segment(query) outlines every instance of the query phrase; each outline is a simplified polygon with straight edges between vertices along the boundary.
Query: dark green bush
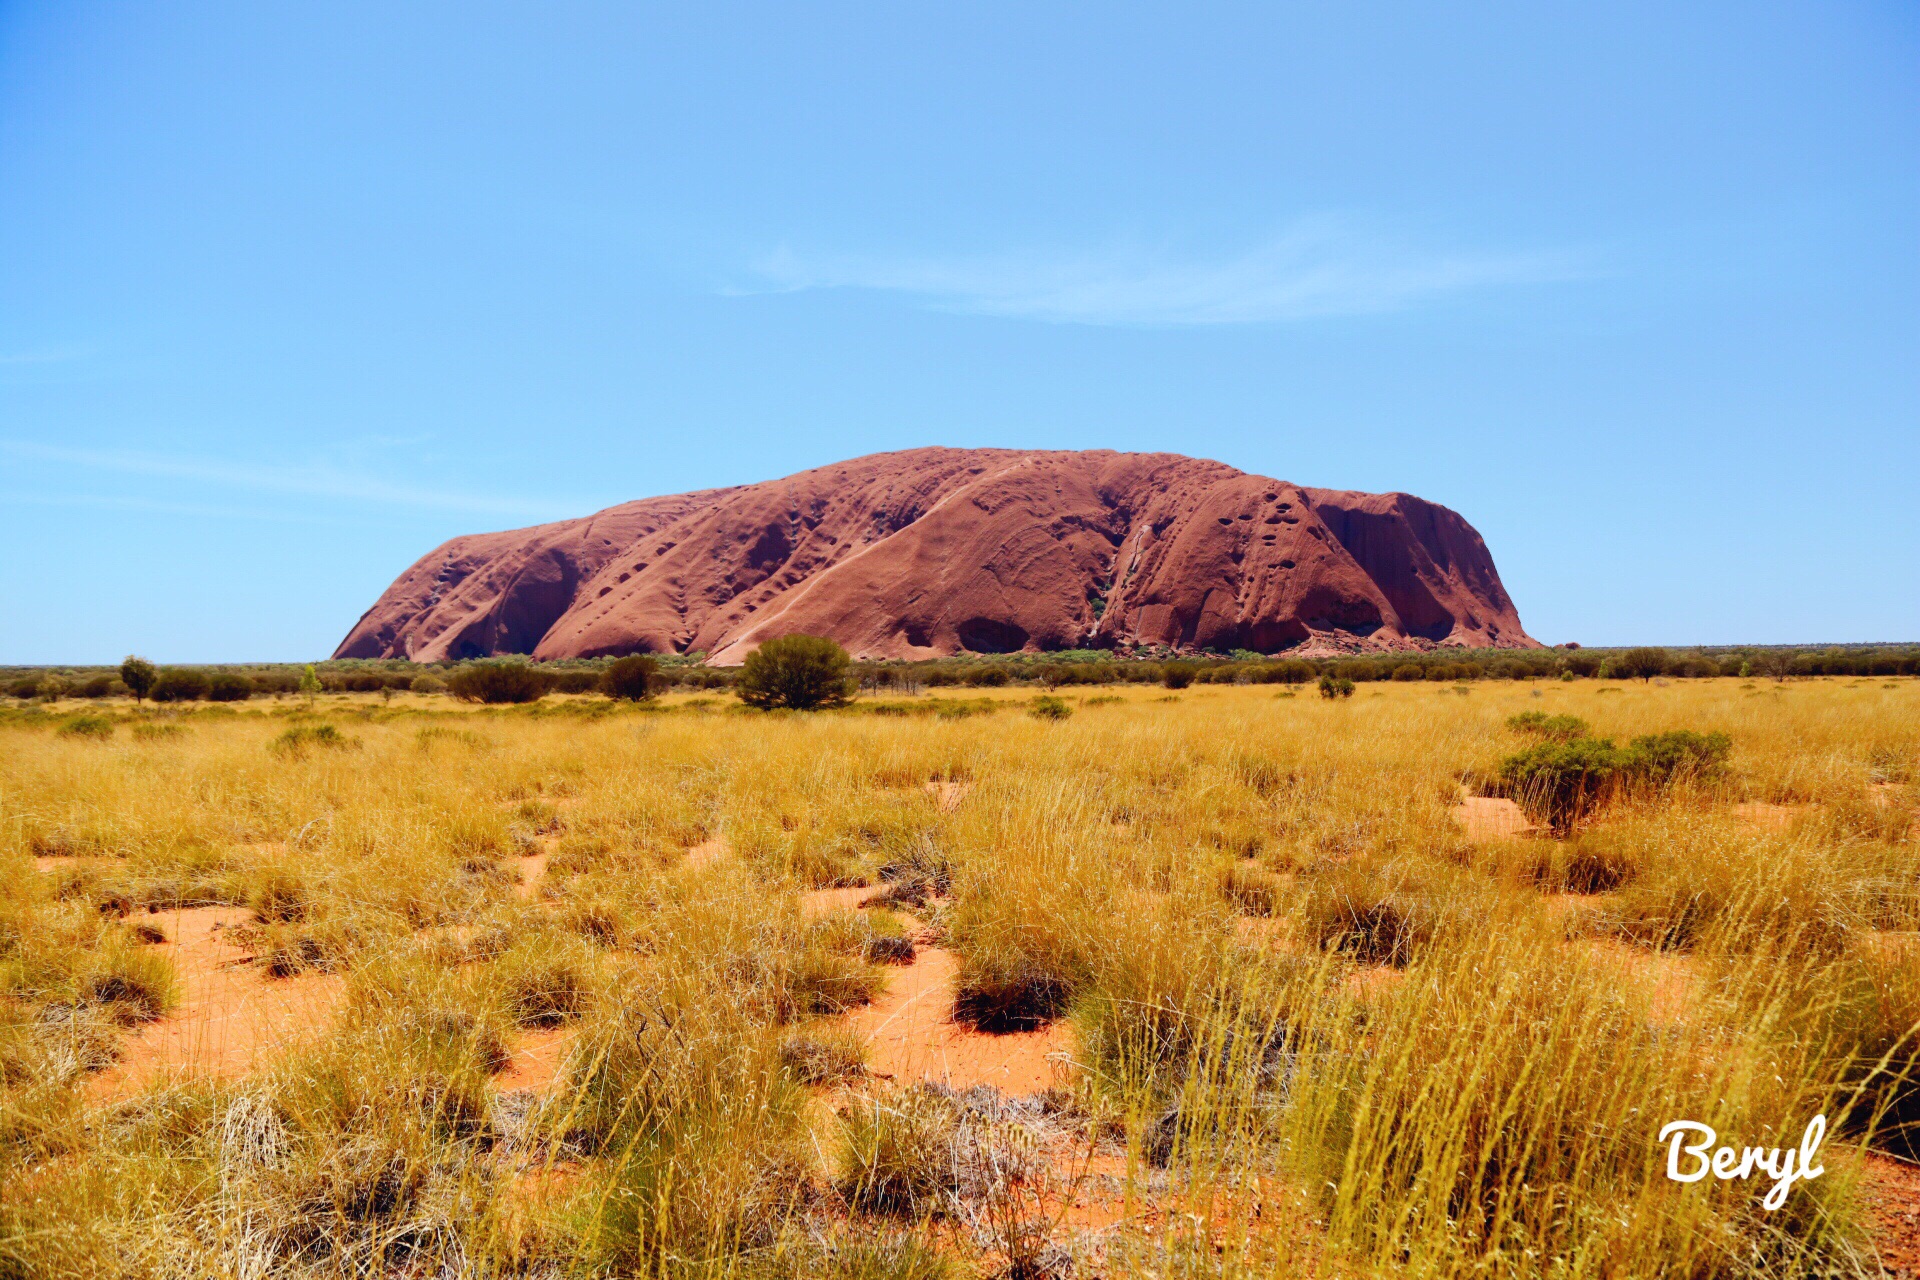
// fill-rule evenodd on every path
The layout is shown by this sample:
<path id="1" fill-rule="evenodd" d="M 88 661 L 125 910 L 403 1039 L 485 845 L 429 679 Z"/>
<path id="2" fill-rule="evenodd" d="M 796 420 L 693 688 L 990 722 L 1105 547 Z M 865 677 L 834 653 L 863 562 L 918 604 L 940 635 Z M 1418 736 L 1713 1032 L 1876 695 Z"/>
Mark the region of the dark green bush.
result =
<path id="1" fill-rule="evenodd" d="M 164 703 L 203 700 L 210 694 L 211 682 L 206 673 L 193 668 L 167 667 L 160 669 L 147 694 L 155 701 Z"/>
<path id="2" fill-rule="evenodd" d="M 1331 699 L 1352 697 L 1355 688 L 1353 679 L 1342 676 L 1322 675 L 1317 685 L 1320 695 L 1324 698 Z"/>
<path id="3" fill-rule="evenodd" d="M 62 736 L 104 740 L 111 737 L 114 731 L 113 722 L 105 717 L 96 715 L 82 715 L 69 720 L 62 724 L 58 732 Z"/>
<path id="4" fill-rule="evenodd" d="M 1688 730 L 1676 730 L 1660 734 L 1637 737 L 1631 741 L 1621 760 L 1623 772 L 1631 778 L 1661 786 L 1685 779 L 1711 777 L 1723 769 L 1730 753 L 1731 741 L 1725 733 L 1702 734 Z"/>
<path id="5" fill-rule="evenodd" d="M 109 696 L 113 693 L 114 678 L 106 675 L 95 675 L 82 682 L 72 691 L 74 696 L 87 699 L 97 699 Z"/>
<path id="6" fill-rule="evenodd" d="M 1060 698 L 1051 696 L 1042 696 L 1035 699 L 1029 709 L 1031 715 L 1044 720 L 1059 721 L 1067 718 L 1073 713 L 1068 704 Z"/>
<path id="7" fill-rule="evenodd" d="M 599 676 L 599 690 L 612 699 L 630 701 L 643 701 L 652 698 L 661 684 L 657 660 L 649 656 L 636 654 L 621 657 L 607 667 Z"/>
<path id="8" fill-rule="evenodd" d="M 973 667 L 966 671 L 963 677 L 964 683 L 972 687 L 1002 687 L 1009 683 L 1010 674 L 1005 667 L 995 664 L 981 664 Z"/>
<path id="9" fill-rule="evenodd" d="M 253 694 L 253 683 L 245 677 L 232 672 L 222 671 L 213 674 L 208 681 L 208 699 L 217 702 L 230 702 L 248 700 Z"/>
<path id="10" fill-rule="evenodd" d="M 794 634 L 763 642 L 746 660 L 735 687 L 739 697 L 747 705 L 761 709 L 807 710 L 844 705 L 855 693 L 848 655 L 837 643 L 822 637 Z"/>
<path id="11" fill-rule="evenodd" d="M 1399 682 L 1412 682 L 1419 681 L 1425 678 L 1425 673 L 1419 665 L 1408 663 L 1396 667 L 1392 674 L 1392 680 Z"/>
<path id="12" fill-rule="evenodd" d="M 1164 687 L 1176 690 L 1185 688 L 1193 683 L 1196 673 L 1196 665 L 1190 662 L 1178 661 L 1169 661 L 1160 666 L 1160 681 Z"/>
<path id="13" fill-rule="evenodd" d="M 1547 822 L 1555 831 L 1564 833 L 1617 792 L 1621 777 L 1620 756 L 1611 740 L 1581 737 L 1567 741 L 1548 739 L 1503 760 L 1498 771 L 1501 786 L 1533 820 Z"/>
<path id="14" fill-rule="evenodd" d="M 448 693 L 463 701 L 496 704 L 523 704 L 539 700 L 550 690 L 551 682 L 547 674 L 518 659 L 507 659 L 472 663 L 457 670 L 447 680 Z"/>
<path id="15" fill-rule="evenodd" d="M 1723 769 L 1730 752 L 1730 741 L 1726 734 L 1679 730 L 1636 738 L 1623 750 L 1608 739 L 1583 736 L 1549 737 L 1523 752 L 1508 757 L 1500 763 L 1499 784 L 1532 819 L 1548 823 L 1556 832 L 1564 833 L 1630 784 L 1660 790 L 1681 781 L 1711 777 Z M 1570 717 L 1541 717 L 1541 724 L 1574 720 Z"/>
<path id="16" fill-rule="evenodd" d="M 12 681 L 7 687 L 7 692 L 10 696 L 24 700 L 37 697 L 41 690 L 41 679 L 36 676 L 27 676 Z"/>

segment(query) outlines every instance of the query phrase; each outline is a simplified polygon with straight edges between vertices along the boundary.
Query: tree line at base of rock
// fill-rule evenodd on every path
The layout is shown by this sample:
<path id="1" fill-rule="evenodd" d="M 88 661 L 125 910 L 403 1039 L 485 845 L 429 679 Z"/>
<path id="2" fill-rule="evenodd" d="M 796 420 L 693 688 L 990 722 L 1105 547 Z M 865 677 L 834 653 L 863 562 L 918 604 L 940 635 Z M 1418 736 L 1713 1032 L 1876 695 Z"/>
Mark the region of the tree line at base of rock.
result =
<path id="1" fill-rule="evenodd" d="M 845 673 L 857 691 L 876 693 L 959 687 L 1161 684 L 1174 688 L 1213 683 L 1308 684 L 1326 676 L 1336 680 L 1459 683 L 1481 680 L 1710 678 L 1883 677 L 1920 675 L 1920 645 L 1830 648 L 1459 650 L 1308 659 L 1250 653 L 1179 655 L 1151 651 L 1127 658 L 1096 650 L 1010 655 L 971 655 L 921 662 L 849 662 Z M 187 665 L 158 667 L 135 658 L 137 689 L 122 668 L 27 669 L 0 675 L 0 690 L 17 699 L 136 697 L 160 702 L 233 701 L 299 694 L 310 672 L 319 693 L 450 693 L 476 682 L 526 695 L 605 693 L 607 671 L 641 656 L 653 664 L 647 679 L 648 690 L 732 690 L 745 670 L 705 667 L 695 655 L 631 655 L 624 657 L 533 664 L 518 656 L 424 665 L 395 660 L 351 660 L 305 665 L 218 667 Z M 525 668 L 525 674 L 491 674 L 503 666 Z"/>

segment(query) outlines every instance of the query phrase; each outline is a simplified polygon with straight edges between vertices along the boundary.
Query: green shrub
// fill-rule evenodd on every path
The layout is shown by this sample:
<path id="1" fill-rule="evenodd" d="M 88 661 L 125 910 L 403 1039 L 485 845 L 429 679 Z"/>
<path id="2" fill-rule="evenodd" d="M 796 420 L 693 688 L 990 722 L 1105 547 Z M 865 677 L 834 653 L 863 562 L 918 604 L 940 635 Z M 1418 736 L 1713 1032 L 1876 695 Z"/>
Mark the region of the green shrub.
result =
<path id="1" fill-rule="evenodd" d="M 1620 755 L 1611 740 L 1580 737 L 1568 741 L 1546 740 L 1503 760 L 1499 769 L 1500 785 L 1532 819 L 1549 824 L 1556 832 L 1565 833 L 1619 790 L 1621 771 Z"/>
<path id="2" fill-rule="evenodd" d="M 447 683 L 439 677 L 429 674 L 422 674 L 412 678 L 408 687 L 413 692 L 423 694 L 432 694 L 445 692 L 447 688 Z"/>
<path id="3" fill-rule="evenodd" d="M 1162 664 L 1160 670 L 1160 681 L 1164 687 L 1175 690 L 1184 689 L 1193 683 L 1196 673 L 1196 665 L 1190 662 L 1174 661 Z"/>
<path id="4" fill-rule="evenodd" d="M 1677 730 L 1634 738 L 1623 755 L 1621 766 L 1624 773 L 1634 779 L 1663 787 L 1678 781 L 1712 777 L 1722 771 L 1730 753 L 1731 741 L 1725 733 L 1702 734 L 1688 730 Z"/>
<path id="5" fill-rule="evenodd" d="M 599 689 L 611 699 L 630 701 L 642 701 L 652 698 L 660 685 L 657 660 L 649 656 L 636 654 L 619 658 L 605 669 L 599 677 Z"/>
<path id="6" fill-rule="evenodd" d="M 7 687 L 7 695 L 27 701 L 40 695 L 42 684 L 41 677 L 27 676 L 13 681 Z"/>
<path id="7" fill-rule="evenodd" d="M 754 708 L 808 710 L 844 705 L 854 693 L 854 680 L 849 671 L 850 661 L 844 649 L 830 639 L 794 633 L 763 642 L 746 660 L 735 689 L 742 702 Z"/>
<path id="8" fill-rule="evenodd" d="M 106 675 L 97 675 L 87 679 L 72 690 L 74 696 L 87 699 L 97 699 L 109 696 L 113 691 L 114 678 Z"/>
<path id="9" fill-rule="evenodd" d="M 1064 700 L 1051 696 L 1042 696 L 1037 698 L 1030 704 L 1029 714 L 1042 720 L 1055 721 L 1064 720 L 1072 714 L 1072 710 Z"/>
<path id="10" fill-rule="evenodd" d="M 147 693 L 154 701 L 165 703 L 201 700 L 207 697 L 211 688 L 211 682 L 205 673 L 194 668 L 169 667 L 160 669 Z"/>
<path id="11" fill-rule="evenodd" d="M 1009 683 L 1010 675 L 1006 668 L 995 664 L 981 664 L 972 667 L 965 672 L 963 680 L 966 685 L 973 687 L 1002 687 Z"/>
<path id="12" fill-rule="evenodd" d="M 1610 740 L 1577 734 L 1548 736 L 1532 747 L 1500 762 L 1499 784 L 1534 820 L 1548 823 L 1556 832 L 1564 833 L 1628 785 L 1665 789 L 1677 783 L 1713 777 L 1724 768 L 1732 744 L 1725 733 L 1700 734 L 1687 729 L 1636 737 L 1623 751 Z M 1526 727 L 1541 734 L 1579 724 L 1574 717 L 1540 717 Z"/>
<path id="13" fill-rule="evenodd" d="M 1567 715 L 1549 716 L 1537 710 L 1511 716 L 1506 723 L 1509 729 L 1550 741 L 1565 742 L 1589 735 L 1589 724 L 1578 717 Z"/>
<path id="14" fill-rule="evenodd" d="M 1425 678 L 1425 674 L 1422 668 L 1416 664 L 1409 663 L 1400 665 L 1393 670 L 1392 679 L 1398 682 L 1412 682 L 1419 681 Z"/>
<path id="15" fill-rule="evenodd" d="M 1326 699 L 1347 698 L 1353 695 L 1356 686 L 1353 680 L 1344 676 L 1329 675 L 1322 675 L 1318 683 L 1318 689 L 1321 696 Z"/>
<path id="16" fill-rule="evenodd" d="M 208 698 L 216 702 L 230 702 L 246 700 L 252 696 L 253 688 L 251 681 L 245 677 L 232 672 L 222 671 L 213 674 L 209 679 Z"/>
<path id="17" fill-rule="evenodd" d="M 524 704 L 539 700 L 550 690 L 552 682 L 546 673 L 539 671 L 520 658 L 472 663 L 457 670 L 447 680 L 448 693 L 462 701 L 492 704 Z"/>
<path id="18" fill-rule="evenodd" d="M 87 715 L 73 718 L 63 723 L 58 731 L 61 736 L 101 740 L 109 739 L 114 731 L 113 722 L 103 716 Z"/>

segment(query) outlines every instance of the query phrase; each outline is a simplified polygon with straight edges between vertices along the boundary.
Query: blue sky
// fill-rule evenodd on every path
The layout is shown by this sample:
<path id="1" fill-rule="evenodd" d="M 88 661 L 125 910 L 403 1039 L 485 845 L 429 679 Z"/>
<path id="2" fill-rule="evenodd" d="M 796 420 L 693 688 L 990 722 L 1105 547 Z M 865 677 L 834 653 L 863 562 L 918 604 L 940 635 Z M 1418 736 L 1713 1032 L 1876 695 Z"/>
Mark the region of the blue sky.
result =
<path id="1" fill-rule="evenodd" d="M 1310 485 L 1414 492 L 1457 509 L 1482 531 L 1531 632 L 1550 643 L 1920 640 L 1920 10 L 1908 3 L 1481 5 L 83 5 L 0 2 L 0 663 L 322 657 L 399 570 L 447 536 L 583 513 L 631 497 L 761 479 L 872 451 L 930 444 L 1183 451 Z"/>

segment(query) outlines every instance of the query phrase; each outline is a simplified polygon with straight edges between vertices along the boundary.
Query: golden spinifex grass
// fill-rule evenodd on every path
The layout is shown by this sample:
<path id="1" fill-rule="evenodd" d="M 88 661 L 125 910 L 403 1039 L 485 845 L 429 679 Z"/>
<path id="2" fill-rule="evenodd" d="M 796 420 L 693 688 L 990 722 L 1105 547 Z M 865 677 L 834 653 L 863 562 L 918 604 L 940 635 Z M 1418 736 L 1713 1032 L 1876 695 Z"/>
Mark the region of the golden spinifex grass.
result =
<path id="1" fill-rule="evenodd" d="M 504 712 L 460 709 L 443 699 L 327 697 L 292 712 L 104 713 L 114 731 L 62 733 L 58 708 L 0 728 L 0 1275 L 374 1275 L 923 1276 L 1043 1272 L 1074 1256 L 1110 1274 L 1641 1276 L 1873 1275 L 1877 1226 L 1859 1192 L 1915 1147 L 1920 1026 L 1920 681 L 1651 684 L 1371 685 L 1333 702 L 1252 685 L 1067 696 L 1068 717 L 1027 715 L 1028 693 L 884 703 L 811 716 L 749 713 L 708 698 L 626 710 L 590 698 Z M 1568 837 L 1476 838 L 1460 806 L 1524 741 L 1506 722 L 1518 711 L 1577 715 L 1616 740 L 1680 728 L 1730 735 L 1725 774 L 1620 797 Z M 864 1074 L 843 1017 L 887 987 L 903 927 L 958 956 L 950 1009 L 987 1038 L 1065 1021 L 1073 1050 L 1053 1094 L 1013 1103 Z M 165 1051 L 167 1028 L 201 997 L 163 939 L 183 912 L 222 912 L 218 945 L 260 984 L 324 981 L 331 1003 L 244 1069 Z M 1708 1123 L 1732 1145 L 1791 1146 L 1816 1113 L 1832 1122 L 1824 1174 L 1764 1211 L 1765 1180 L 1673 1183 L 1655 1135 L 1672 1119 Z M 891 911 L 815 897 L 864 883 Z M 552 1080 L 515 1064 L 538 1052 L 565 1058 Z"/>

